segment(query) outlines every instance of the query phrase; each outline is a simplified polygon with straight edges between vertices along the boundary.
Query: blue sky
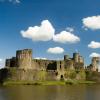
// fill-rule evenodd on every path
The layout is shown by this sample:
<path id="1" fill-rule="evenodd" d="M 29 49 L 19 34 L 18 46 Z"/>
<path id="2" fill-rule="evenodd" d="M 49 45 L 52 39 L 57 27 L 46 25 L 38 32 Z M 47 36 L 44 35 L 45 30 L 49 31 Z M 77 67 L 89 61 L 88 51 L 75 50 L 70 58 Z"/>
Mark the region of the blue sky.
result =
<path id="1" fill-rule="evenodd" d="M 33 56 L 34 58 L 39 57 L 51 59 L 62 59 L 64 54 L 68 54 L 72 57 L 72 53 L 76 51 L 76 50 L 80 52 L 80 53 L 85 59 L 85 63 L 88 64 L 90 63 L 90 58 L 89 56 L 90 54 L 98 56 L 100 52 L 100 24 L 99 26 L 100 20 L 100 1 L 98 0 L 0 0 L 0 59 L 3 59 L 11 57 L 16 55 L 15 54 L 16 50 L 21 49 L 28 48 L 32 48 L 33 50 Z M 47 21 L 46 25 L 51 24 L 48 26 L 52 26 L 51 28 L 55 30 L 54 34 L 56 38 L 57 36 L 55 35 L 60 34 L 59 38 L 55 41 L 56 40 L 51 37 L 49 40 L 43 41 L 44 38 L 39 40 L 34 40 L 34 37 L 23 36 L 21 33 L 22 29 L 24 32 L 24 34 L 27 34 L 28 28 L 31 27 L 34 29 L 34 26 L 38 26 L 39 28 L 43 25 L 40 24 Z M 67 37 L 63 44 L 59 39 L 61 39 L 60 36 L 62 36 L 60 33 L 64 31 L 66 35 L 66 38 L 69 33 L 71 37 L 73 35 L 75 36 L 70 38 L 70 40 L 66 41 Z M 56 48 L 59 52 L 54 51 L 55 52 L 48 52 L 48 49 L 55 49 L 56 46 L 60 48 Z M 74 40 L 75 44 L 70 41 L 76 37 L 76 40 Z M 38 38 L 41 38 L 39 32 L 34 35 L 38 34 Z M 1 65 L 4 62 L 0 61 Z M 62 49 L 65 51 L 60 51 Z M 52 34 L 51 30 L 50 31 Z M 49 33 L 44 33 L 47 34 Z"/>

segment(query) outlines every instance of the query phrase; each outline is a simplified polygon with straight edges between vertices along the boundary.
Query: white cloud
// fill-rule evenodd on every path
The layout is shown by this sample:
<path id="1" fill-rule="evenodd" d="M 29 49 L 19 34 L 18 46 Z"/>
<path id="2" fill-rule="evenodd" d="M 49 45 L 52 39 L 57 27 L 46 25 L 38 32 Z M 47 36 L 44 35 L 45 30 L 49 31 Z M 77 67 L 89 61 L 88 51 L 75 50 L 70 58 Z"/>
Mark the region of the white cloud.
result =
<path id="1" fill-rule="evenodd" d="M 92 49 L 100 48 L 100 42 L 91 41 L 90 45 L 89 43 L 88 46 L 90 48 L 94 48 Z"/>
<path id="2" fill-rule="evenodd" d="M 64 49 L 60 47 L 53 47 L 55 48 L 50 48 L 46 51 L 49 53 L 56 54 L 60 54 L 64 52 Z"/>
<path id="3" fill-rule="evenodd" d="M 66 31 L 70 32 L 74 32 L 74 28 L 70 27 L 68 27 L 67 26 Z"/>
<path id="4" fill-rule="evenodd" d="M 91 53 L 89 57 L 100 57 L 100 54 L 95 52 L 93 53 Z"/>
<path id="5" fill-rule="evenodd" d="M 85 18 L 82 19 L 83 24 L 85 28 L 88 28 L 94 30 L 100 29 L 100 15 L 96 16 L 93 16 Z"/>
<path id="6" fill-rule="evenodd" d="M 80 38 L 72 33 L 71 32 L 63 31 L 61 33 L 57 34 L 53 37 L 53 39 L 55 42 L 64 43 L 76 43 L 80 41 Z"/>
<path id="7" fill-rule="evenodd" d="M 47 60 L 47 58 L 37 57 L 33 59 L 38 59 Z"/>
<path id="8" fill-rule="evenodd" d="M 69 27 L 66 28 L 66 31 L 62 31 L 58 34 L 55 34 L 55 30 L 51 23 L 47 20 L 44 20 L 42 21 L 40 26 L 36 26 L 30 27 L 26 30 L 23 30 L 19 33 L 21 33 L 22 37 L 26 38 L 31 39 L 34 41 L 46 41 L 53 40 L 54 42 L 63 43 L 76 43 L 80 41 L 80 38 L 71 32 L 75 31 L 74 30 L 73 28 Z"/>
<path id="9" fill-rule="evenodd" d="M 25 31 L 23 31 L 22 29 L 21 34 L 24 38 L 28 38 L 33 40 L 34 41 L 48 41 L 52 39 L 54 35 L 55 31 L 55 30 L 52 25 L 48 20 L 44 20 L 42 21 L 40 26 L 36 26 L 30 27 Z"/>

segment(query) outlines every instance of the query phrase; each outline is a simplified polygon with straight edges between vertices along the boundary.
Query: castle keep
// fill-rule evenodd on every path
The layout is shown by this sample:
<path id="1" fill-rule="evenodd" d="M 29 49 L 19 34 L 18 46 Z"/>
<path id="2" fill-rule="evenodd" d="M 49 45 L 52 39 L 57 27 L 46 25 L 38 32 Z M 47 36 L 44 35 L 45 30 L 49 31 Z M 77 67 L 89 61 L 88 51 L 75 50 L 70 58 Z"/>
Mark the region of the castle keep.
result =
<path id="1" fill-rule="evenodd" d="M 79 79 L 84 79 L 86 78 L 84 73 L 85 71 L 86 70 L 97 71 L 97 67 L 99 62 L 99 58 L 97 57 L 92 58 L 92 62 L 86 69 L 84 66 L 84 58 L 78 53 L 73 53 L 73 57 L 71 59 L 68 55 L 64 55 L 64 59 L 62 60 L 50 60 L 36 59 L 32 58 L 32 50 L 30 49 L 23 49 L 25 50 L 20 50 L 16 51 L 16 57 L 12 57 L 11 59 L 6 59 L 6 63 L 5 64 L 6 68 L 8 71 L 8 76 L 7 74 L 8 79 L 13 80 L 58 80 L 63 79 L 65 80 L 70 78 Z"/>

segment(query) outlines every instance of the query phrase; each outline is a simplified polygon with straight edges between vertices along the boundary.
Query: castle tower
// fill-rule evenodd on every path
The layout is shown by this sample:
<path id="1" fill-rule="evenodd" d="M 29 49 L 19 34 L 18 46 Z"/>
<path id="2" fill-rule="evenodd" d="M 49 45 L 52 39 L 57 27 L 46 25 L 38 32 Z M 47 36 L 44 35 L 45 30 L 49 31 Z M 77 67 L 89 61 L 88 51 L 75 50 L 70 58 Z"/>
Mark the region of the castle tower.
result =
<path id="1" fill-rule="evenodd" d="M 68 60 L 69 58 L 69 56 L 68 55 L 64 55 L 64 60 Z"/>
<path id="2" fill-rule="evenodd" d="M 6 59 L 5 65 L 6 67 L 10 67 L 10 59 Z"/>
<path id="3" fill-rule="evenodd" d="M 5 66 L 8 67 L 16 67 L 16 57 L 12 57 L 11 59 L 6 59 Z"/>
<path id="4" fill-rule="evenodd" d="M 84 58 L 81 56 L 79 56 L 79 61 L 80 63 L 84 63 Z"/>
<path id="5" fill-rule="evenodd" d="M 92 60 L 92 70 L 94 71 L 98 70 L 98 69 L 100 62 L 100 57 L 93 57 Z"/>
<path id="6" fill-rule="evenodd" d="M 73 59 L 75 62 L 79 62 L 79 53 L 73 53 Z"/>
<path id="7" fill-rule="evenodd" d="M 21 69 L 31 69 L 32 67 L 32 50 L 30 49 L 25 49 L 23 50 L 18 50 L 16 53 L 17 67 Z"/>

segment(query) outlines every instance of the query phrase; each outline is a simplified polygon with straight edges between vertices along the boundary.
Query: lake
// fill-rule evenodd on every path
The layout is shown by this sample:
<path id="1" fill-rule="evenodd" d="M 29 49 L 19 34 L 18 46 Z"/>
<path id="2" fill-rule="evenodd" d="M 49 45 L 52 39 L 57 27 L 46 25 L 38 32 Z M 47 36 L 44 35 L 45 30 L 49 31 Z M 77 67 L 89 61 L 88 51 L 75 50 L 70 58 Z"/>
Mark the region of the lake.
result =
<path id="1" fill-rule="evenodd" d="M 0 87 L 0 100 L 100 100 L 100 85 L 95 84 L 93 85 L 74 85 L 58 86 L 30 86 L 32 85 L 28 86 L 12 86 Z"/>

